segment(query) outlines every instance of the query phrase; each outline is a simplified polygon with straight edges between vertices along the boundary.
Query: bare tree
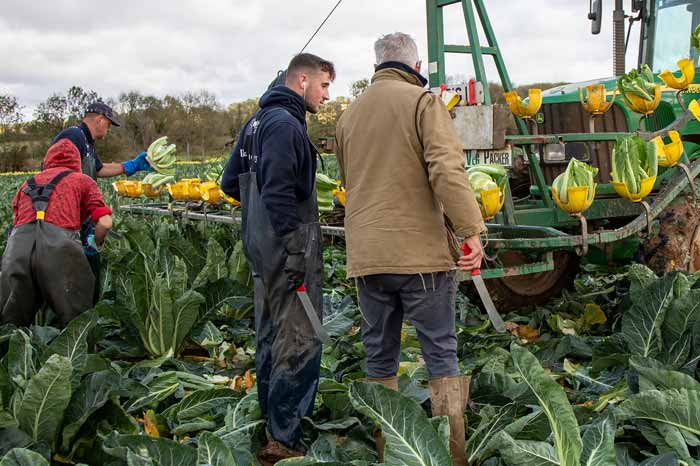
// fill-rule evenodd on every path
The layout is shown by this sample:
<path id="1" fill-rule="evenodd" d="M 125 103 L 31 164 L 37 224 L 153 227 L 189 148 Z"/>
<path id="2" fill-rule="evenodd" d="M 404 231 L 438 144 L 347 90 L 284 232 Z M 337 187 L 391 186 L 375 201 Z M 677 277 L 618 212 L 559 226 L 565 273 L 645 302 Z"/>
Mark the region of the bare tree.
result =
<path id="1" fill-rule="evenodd" d="M 15 96 L 4 94 L 0 94 L 0 136 L 5 137 L 12 129 L 16 125 L 22 121 L 22 114 L 23 106 L 20 105 Z"/>
<path id="2" fill-rule="evenodd" d="M 62 129 L 72 124 L 76 124 L 83 117 L 85 110 L 89 104 L 100 100 L 99 96 L 95 91 L 89 90 L 85 90 L 78 86 L 71 86 L 65 95 L 61 94 L 55 93 L 38 105 L 34 113 L 35 125 L 42 133 L 47 134 L 57 133 Z"/>
<path id="3" fill-rule="evenodd" d="M 12 140 L 12 136 L 19 133 L 18 129 L 22 121 L 22 111 L 23 107 L 19 104 L 15 96 L 4 94 L 0 94 L 0 171 L 16 171 L 24 168 L 24 164 L 28 156 L 27 150 L 28 146 Z"/>
<path id="4" fill-rule="evenodd" d="M 369 85 L 370 83 L 367 77 L 359 80 L 352 82 L 350 89 L 350 92 L 353 98 L 355 99 L 360 96 Z"/>
<path id="5" fill-rule="evenodd" d="M 229 121 L 229 125 L 228 129 L 233 138 L 238 138 L 240 132 L 249 118 L 255 114 L 259 107 L 259 99 L 247 99 L 247 100 L 230 104 L 228 107 Z"/>
<path id="6" fill-rule="evenodd" d="M 85 90 L 78 86 L 73 86 L 67 91 L 66 98 L 66 112 L 67 120 L 71 123 L 78 121 L 83 117 L 86 108 L 92 103 L 101 100 L 98 94 L 93 90 Z"/>
<path id="7" fill-rule="evenodd" d="M 56 133 L 64 127 L 64 123 L 67 119 L 67 102 L 65 96 L 58 94 L 54 94 L 38 105 L 34 112 L 34 118 L 33 125 L 36 131 L 46 136 Z"/>
<path id="8" fill-rule="evenodd" d="M 188 92 L 179 97 L 180 105 L 179 133 L 184 139 L 187 157 L 190 157 L 192 148 L 196 140 L 200 146 L 201 154 L 204 155 L 207 145 L 207 138 L 211 133 L 215 132 L 225 123 L 222 119 L 217 117 L 217 113 L 222 111 L 216 99 L 215 95 L 205 90 L 201 90 L 197 92 Z"/>

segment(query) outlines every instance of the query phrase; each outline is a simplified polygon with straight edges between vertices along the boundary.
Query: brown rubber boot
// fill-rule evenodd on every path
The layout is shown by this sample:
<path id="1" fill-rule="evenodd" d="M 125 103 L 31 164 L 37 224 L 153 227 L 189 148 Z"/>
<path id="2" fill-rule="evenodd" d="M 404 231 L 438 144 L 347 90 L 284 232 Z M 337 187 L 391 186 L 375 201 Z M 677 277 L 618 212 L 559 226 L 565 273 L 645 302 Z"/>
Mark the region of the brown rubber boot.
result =
<path id="1" fill-rule="evenodd" d="M 378 462 L 383 464 L 384 460 L 384 453 L 385 441 L 381 433 L 381 429 L 377 427 L 374 429 L 373 434 L 378 455 Z M 387 388 L 398 392 L 398 379 L 397 375 L 392 377 L 378 378 L 370 378 L 362 379 L 365 381 L 379 383 L 383 385 Z"/>
<path id="2" fill-rule="evenodd" d="M 466 439 L 464 415 L 469 398 L 469 389 L 470 377 L 452 376 L 433 379 L 429 382 L 431 404 L 433 416 L 439 416 L 444 415 L 448 417 L 450 428 L 450 452 L 453 462 L 453 466 L 468 466 L 465 448 Z"/>
<path id="3" fill-rule="evenodd" d="M 262 466 L 271 466 L 284 459 L 296 457 L 303 457 L 304 453 L 303 452 L 291 449 L 280 443 L 274 440 L 270 439 L 266 445 L 258 451 L 256 455 L 258 460 Z"/>
<path id="4" fill-rule="evenodd" d="M 392 377 L 378 378 L 369 378 L 363 379 L 369 382 L 379 383 L 392 390 L 398 391 L 398 379 L 397 375 Z"/>

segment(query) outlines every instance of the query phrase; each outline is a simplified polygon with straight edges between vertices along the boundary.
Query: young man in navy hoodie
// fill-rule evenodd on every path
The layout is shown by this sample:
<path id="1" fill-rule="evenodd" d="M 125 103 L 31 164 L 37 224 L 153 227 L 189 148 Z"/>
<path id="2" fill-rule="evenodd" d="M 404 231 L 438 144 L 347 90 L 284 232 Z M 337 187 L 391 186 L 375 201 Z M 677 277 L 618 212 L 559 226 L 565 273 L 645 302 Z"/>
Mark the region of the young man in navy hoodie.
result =
<path id="1" fill-rule="evenodd" d="M 329 98 L 329 86 L 336 76 L 332 63 L 312 54 L 302 53 L 292 58 L 284 77 L 284 85 L 273 86 L 260 99 L 260 110 L 245 124 L 222 177 L 222 190 L 242 203 L 244 251 L 253 271 L 255 302 L 257 385 L 260 405 L 267 422 L 269 441 L 257 454 L 263 466 L 286 458 L 303 455 L 301 419 L 312 414 L 320 370 L 321 346 L 295 290 L 303 283 L 320 320 L 322 316 L 322 263 L 321 238 L 316 200 L 315 179 L 317 153 L 307 134 L 306 112 L 316 113 Z"/>

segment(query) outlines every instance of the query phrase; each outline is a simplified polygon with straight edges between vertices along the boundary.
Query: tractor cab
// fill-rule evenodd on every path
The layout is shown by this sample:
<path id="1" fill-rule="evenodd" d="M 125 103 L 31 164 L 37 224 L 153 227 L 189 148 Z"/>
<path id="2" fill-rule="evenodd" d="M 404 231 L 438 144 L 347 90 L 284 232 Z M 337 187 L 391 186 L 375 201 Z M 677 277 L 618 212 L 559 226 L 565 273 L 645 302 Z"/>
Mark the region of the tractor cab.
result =
<path id="1" fill-rule="evenodd" d="M 675 57 L 682 57 L 687 56 L 697 67 L 699 51 L 691 44 L 690 35 L 700 24 L 700 2 L 696 0 L 648 0 L 642 11 L 643 22 L 641 28 L 639 51 L 639 63 L 647 63 L 656 74 L 666 69 L 672 69 L 676 66 Z"/>

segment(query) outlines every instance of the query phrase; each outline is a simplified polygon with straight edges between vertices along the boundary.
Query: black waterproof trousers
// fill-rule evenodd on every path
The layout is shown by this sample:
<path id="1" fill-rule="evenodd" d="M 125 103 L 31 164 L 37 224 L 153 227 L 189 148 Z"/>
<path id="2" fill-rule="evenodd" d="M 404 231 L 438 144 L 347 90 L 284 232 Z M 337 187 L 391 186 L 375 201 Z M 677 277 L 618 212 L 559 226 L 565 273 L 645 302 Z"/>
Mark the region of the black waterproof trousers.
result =
<path id="1" fill-rule="evenodd" d="M 93 305 L 96 305 L 100 298 L 101 290 L 100 258 L 99 252 L 94 250 L 92 255 L 84 254 L 87 260 L 94 277 Z M 87 239 L 89 235 L 95 233 L 95 224 L 92 219 L 88 219 L 81 225 L 80 236 L 80 241 L 83 246 L 84 252 L 87 245 Z"/>
<path id="2" fill-rule="evenodd" d="M 316 337 L 302 304 L 294 291 L 289 290 L 284 268 L 286 254 L 281 238 L 275 234 L 259 193 L 255 173 L 251 172 L 239 176 L 241 188 L 242 222 L 244 250 L 253 272 L 256 334 L 256 368 L 258 393 L 261 410 L 267 421 L 267 428 L 272 438 L 290 448 L 297 448 L 302 435 L 301 426 L 302 417 L 312 415 L 320 371 L 321 343 Z M 307 240 L 305 251 L 306 265 L 304 282 L 313 305 L 320 319 L 322 318 L 322 261 L 321 238 L 315 190 L 310 198 L 297 207 Z"/>
<path id="3" fill-rule="evenodd" d="M 100 258 L 99 253 L 95 251 L 95 253 L 86 257 L 95 278 L 94 282 L 93 305 L 99 301 L 101 280 L 100 271 Z M 86 153 L 81 162 L 81 167 L 82 173 L 90 176 L 93 180 L 97 181 L 96 159 L 94 148 L 90 148 L 86 138 L 85 143 L 87 147 Z M 87 238 L 90 234 L 94 234 L 95 224 L 91 219 L 87 219 L 81 226 L 80 238 L 84 247 L 87 243 Z"/>
<path id="4" fill-rule="evenodd" d="M 4 324 L 11 323 L 21 327 L 33 324 L 36 313 L 45 303 L 58 315 L 60 327 L 64 326 L 82 312 L 93 307 L 94 278 L 80 242 L 78 232 L 70 231 L 39 220 L 12 229 L 2 260 L 0 279 L 0 322 Z"/>

